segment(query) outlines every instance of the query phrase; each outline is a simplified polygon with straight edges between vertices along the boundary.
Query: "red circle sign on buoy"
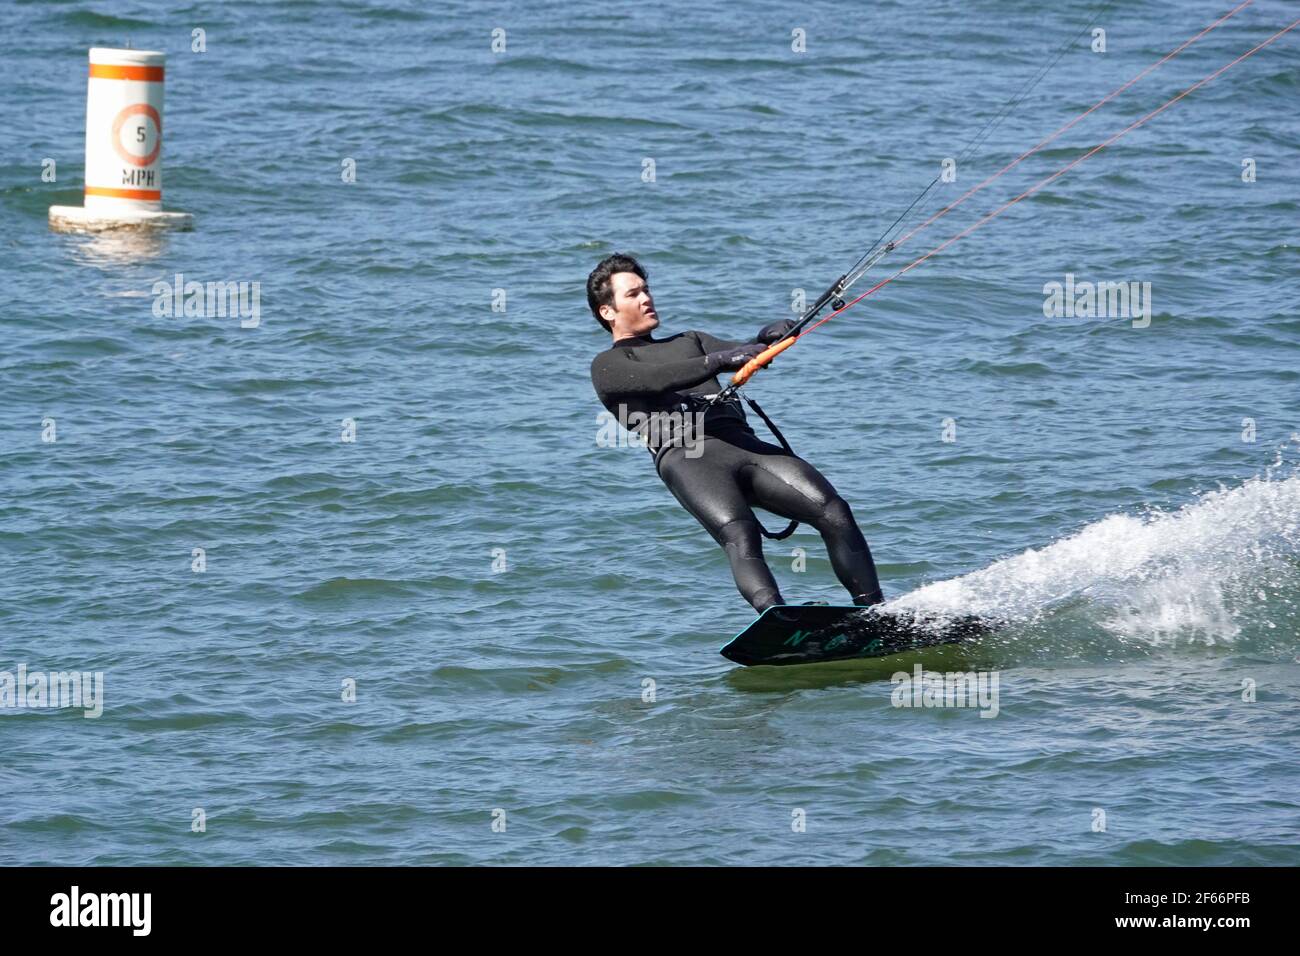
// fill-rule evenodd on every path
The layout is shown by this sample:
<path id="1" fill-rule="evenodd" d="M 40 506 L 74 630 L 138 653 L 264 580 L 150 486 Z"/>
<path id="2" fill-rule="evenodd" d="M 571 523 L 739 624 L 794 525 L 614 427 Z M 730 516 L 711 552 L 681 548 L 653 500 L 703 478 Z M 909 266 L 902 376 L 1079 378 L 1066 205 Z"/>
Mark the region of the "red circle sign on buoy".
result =
<path id="1" fill-rule="evenodd" d="M 113 121 L 111 135 L 112 142 L 115 152 L 126 162 L 142 167 L 151 165 L 157 157 L 161 148 L 161 119 L 157 109 L 146 103 L 135 103 L 126 107 L 119 112 Z M 141 156 L 132 153 L 126 149 L 121 140 L 122 127 L 130 117 L 142 114 L 152 120 L 155 128 L 155 142 L 153 148 L 147 155 Z"/>

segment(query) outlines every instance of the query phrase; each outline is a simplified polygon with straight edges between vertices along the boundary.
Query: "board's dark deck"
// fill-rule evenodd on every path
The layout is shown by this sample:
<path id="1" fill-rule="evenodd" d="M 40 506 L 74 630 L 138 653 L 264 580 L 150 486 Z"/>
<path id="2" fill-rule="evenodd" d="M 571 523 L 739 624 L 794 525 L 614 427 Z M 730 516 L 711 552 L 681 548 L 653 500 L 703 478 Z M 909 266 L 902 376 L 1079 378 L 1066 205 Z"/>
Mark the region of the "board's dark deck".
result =
<path id="1" fill-rule="evenodd" d="M 947 622 L 941 626 L 868 608 L 818 605 L 781 606 L 767 609 L 747 628 L 720 650 L 722 655 L 741 665 L 783 665 L 886 656 L 914 649 L 974 639 L 990 633 L 992 627 L 976 618 L 965 618 Z"/>

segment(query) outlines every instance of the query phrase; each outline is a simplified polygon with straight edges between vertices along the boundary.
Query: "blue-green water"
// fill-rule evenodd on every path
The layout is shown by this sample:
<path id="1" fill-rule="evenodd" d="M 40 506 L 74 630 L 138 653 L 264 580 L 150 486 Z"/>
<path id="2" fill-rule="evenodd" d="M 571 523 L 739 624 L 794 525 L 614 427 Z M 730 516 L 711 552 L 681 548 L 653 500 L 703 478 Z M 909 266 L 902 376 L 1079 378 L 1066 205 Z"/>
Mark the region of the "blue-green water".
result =
<path id="1" fill-rule="evenodd" d="M 850 500 L 878 559 L 888 596 L 927 611 L 981 612 L 1010 621 L 995 641 L 924 664 L 999 672 L 999 712 L 892 707 L 890 673 L 913 662 L 745 672 L 715 653 L 750 618 L 718 549 L 661 485 L 644 450 L 600 447 L 589 359 L 607 345 L 582 297 L 586 272 L 613 248 L 644 257 L 665 327 L 743 338 L 830 283 L 1096 9 L 1096 4 L 983 3 L 534 5 L 77 3 L 0 4 L 6 119 L 0 143 L 4 349 L 0 354 L 0 670 L 104 672 L 104 711 L 0 709 L 0 863 L 254 864 L 371 863 L 839 863 L 1250 864 L 1300 861 L 1300 475 L 1300 369 L 1300 30 L 1278 41 L 807 338 L 750 386 L 796 446 Z M 80 202 L 87 47 L 128 43 L 168 51 L 166 204 L 195 214 L 195 230 L 153 239 L 51 234 L 47 207 Z M 1106 53 L 1081 38 L 927 206 L 936 210 L 1227 11 L 1231 2 L 1143 2 L 1104 15 Z M 885 276 L 1289 23 L 1296 5 L 1259 0 L 915 239 L 872 273 Z M 1152 320 L 1045 318 L 1043 285 L 1065 278 L 1152 283 Z M 259 281 L 261 321 L 154 315 L 154 282 Z M 819 538 L 807 528 L 768 552 L 789 598 L 842 600 Z"/>

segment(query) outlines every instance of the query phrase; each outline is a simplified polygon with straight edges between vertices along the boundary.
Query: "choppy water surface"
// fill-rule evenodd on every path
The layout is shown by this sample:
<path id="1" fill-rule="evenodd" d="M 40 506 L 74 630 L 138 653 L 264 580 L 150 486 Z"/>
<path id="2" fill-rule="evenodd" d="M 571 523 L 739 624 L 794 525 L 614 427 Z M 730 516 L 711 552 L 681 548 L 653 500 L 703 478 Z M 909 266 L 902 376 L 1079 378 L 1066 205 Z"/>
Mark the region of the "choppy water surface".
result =
<path id="1" fill-rule="evenodd" d="M 1286 36 L 809 337 L 751 386 L 794 444 L 854 505 L 894 601 L 933 614 L 978 612 L 1007 622 L 995 640 L 919 660 L 929 668 L 997 671 L 1000 712 L 892 707 L 890 673 L 917 661 L 744 671 L 715 653 L 749 619 L 720 552 L 660 485 L 643 450 L 601 448 L 588 361 L 606 343 L 584 306 L 585 274 L 613 248 L 644 257 L 665 326 L 742 338 L 831 282 L 1098 8 L 1088 3 L 663 4 L 468 5 L 76 3 L 0 6 L 6 124 L 0 143 L 4 348 L 0 356 L 0 670 L 104 672 L 104 711 L 0 710 L 0 863 L 422 863 L 1297 863 L 1300 504 L 1299 386 L 1300 30 Z M 166 203 L 195 214 L 195 230 L 152 240 L 50 234 L 47 206 L 80 202 L 87 47 L 127 43 L 168 52 Z M 1230 9 L 1232 3 L 1143 1 L 1102 14 L 1108 50 L 1094 54 L 1085 34 L 926 205 L 933 212 Z M 1295 4 L 1259 0 L 880 264 L 882 278 L 1259 42 L 1295 17 Z M 1151 321 L 1044 317 L 1043 285 L 1081 280 L 1151 282 Z M 154 315 L 154 282 L 259 281 L 261 321 Z M 769 551 L 789 598 L 841 600 L 819 538 L 808 529 Z"/>

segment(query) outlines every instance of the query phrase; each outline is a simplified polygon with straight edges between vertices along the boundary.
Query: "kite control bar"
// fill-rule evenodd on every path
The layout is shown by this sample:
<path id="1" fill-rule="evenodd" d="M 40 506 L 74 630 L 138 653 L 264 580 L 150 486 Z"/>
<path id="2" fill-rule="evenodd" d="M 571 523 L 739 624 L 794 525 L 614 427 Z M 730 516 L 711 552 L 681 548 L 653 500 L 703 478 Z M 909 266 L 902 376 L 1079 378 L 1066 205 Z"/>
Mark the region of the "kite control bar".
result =
<path id="1" fill-rule="evenodd" d="M 791 337 L 783 339 L 770 347 L 748 362 L 734 374 L 728 387 L 734 389 L 742 386 L 759 370 L 765 367 L 780 353 L 795 344 L 796 338 Z"/>

